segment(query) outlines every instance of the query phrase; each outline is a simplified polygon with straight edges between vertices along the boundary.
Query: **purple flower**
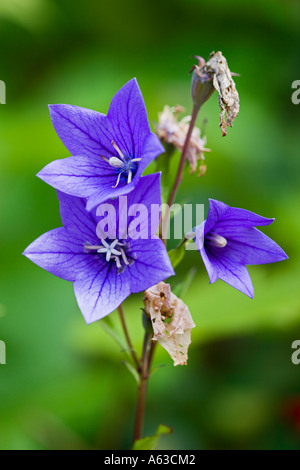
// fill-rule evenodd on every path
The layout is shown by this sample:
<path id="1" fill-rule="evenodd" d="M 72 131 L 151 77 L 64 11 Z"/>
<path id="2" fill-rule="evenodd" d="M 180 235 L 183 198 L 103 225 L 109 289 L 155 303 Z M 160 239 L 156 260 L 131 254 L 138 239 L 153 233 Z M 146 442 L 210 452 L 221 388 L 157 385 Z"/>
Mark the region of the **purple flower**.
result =
<path id="1" fill-rule="evenodd" d="M 78 304 L 87 323 L 93 322 L 105 316 L 115 310 L 130 293 L 136 293 L 144 290 L 174 274 L 167 252 L 161 240 L 154 235 L 158 227 L 158 220 L 153 224 L 150 208 L 151 204 L 160 204 L 160 173 L 141 178 L 134 191 L 126 197 L 128 208 L 136 204 L 142 204 L 147 210 L 147 219 L 141 222 L 150 226 L 151 219 L 151 228 L 148 239 L 131 239 L 128 235 L 118 238 L 99 238 L 97 234 L 100 218 L 96 215 L 99 209 L 88 212 L 85 206 L 85 200 L 58 192 L 62 222 L 64 226 L 45 233 L 36 240 L 25 250 L 24 255 L 39 266 L 57 276 L 74 283 L 74 289 Z M 118 225 L 123 209 L 119 207 L 119 198 L 106 202 L 105 208 L 109 202 L 116 211 L 116 220 L 107 220 Z M 134 217 L 128 217 L 128 225 Z"/>
<path id="2" fill-rule="evenodd" d="M 73 156 L 65 159 L 57 160 L 49 164 L 36 175 L 47 183 L 61 191 L 74 196 L 88 198 L 87 209 L 89 210 L 109 198 L 115 197 L 126 194 L 135 188 L 144 170 L 164 149 L 157 136 L 150 131 L 145 105 L 136 79 L 132 79 L 119 90 L 112 100 L 107 116 L 91 110 L 69 105 L 50 105 L 50 113 L 53 125 L 60 139 Z"/>
<path id="3" fill-rule="evenodd" d="M 274 220 L 265 218 L 244 209 L 234 208 L 216 200 L 210 199 L 207 220 L 196 229 L 196 245 L 201 255 L 209 276 L 210 283 L 215 283 L 219 278 L 251 298 L 254 296 L 254 289 L 246 265 L 253 265 L 277 262 L 288 258 L 284 251 L 271 239 L 255 228 L 255 226 L 270 225 Z"/>

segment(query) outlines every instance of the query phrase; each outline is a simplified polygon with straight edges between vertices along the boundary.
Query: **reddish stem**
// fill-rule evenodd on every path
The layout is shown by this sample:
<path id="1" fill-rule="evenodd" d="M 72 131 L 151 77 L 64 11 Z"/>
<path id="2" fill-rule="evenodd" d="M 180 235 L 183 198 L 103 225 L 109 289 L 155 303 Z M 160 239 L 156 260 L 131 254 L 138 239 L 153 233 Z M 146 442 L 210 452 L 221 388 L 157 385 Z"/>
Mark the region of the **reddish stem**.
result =
<path id="1" fill-rule="evenodd" d="M 152 335 L 146 331 L 145 334 L 143 347 L 142 360 L 142 368 L 140 374 L 140 383 L 138 389 L 138 398 L 137 403 L 135 420 L 133 438 L 133 443 L 137 440 L 141 439 L 143 427 L 145 410 L 146 399 L 146 395 L 150 369 L 154 351 L 156 343 L 151 343 L 151 339 Z"/>
<path id="2" fill-rule="evenodd" d="M 168 206 L 171 207 L 175 199 L 177 192 L 182 180 L 182 175 L 183 173 L 186 156 L 189 144 L 192 133 L 198 114 L 200 108 L 194 106 L 193 109 L 188 131 L 186 137 L 184 144 L 178 169 L 176 178 L 168 201 Z"/>

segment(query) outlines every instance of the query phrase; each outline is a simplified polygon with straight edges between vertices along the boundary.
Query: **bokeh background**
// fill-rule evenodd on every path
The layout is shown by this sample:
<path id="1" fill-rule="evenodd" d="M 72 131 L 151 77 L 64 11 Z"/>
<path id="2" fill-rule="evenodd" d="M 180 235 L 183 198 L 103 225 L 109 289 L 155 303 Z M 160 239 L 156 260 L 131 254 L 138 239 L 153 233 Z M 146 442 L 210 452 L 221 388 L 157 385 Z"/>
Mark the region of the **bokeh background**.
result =
<path id="1" fill-rule="evenodd" d="M 191 112 L 189 71 L 196 53 L 206 58 L 212 50 L 221 50 L 227 58 L 231 69 L 241 75 L 236 80 L 241 102 L 240 114 L 225 139 L 220 136 L 217 94 L 203 107 L 197 123 L 205 132 L 211 153 L 207 157 L 208 172 L 201 180 L 187 172 L 179 195 L 186 202 L 207 203 L 209 196 L 277 220 L 263 231 L 281 245 L 291 259 L 272 265 L 249 267 L 256 293 L 253 301 L 222 282 L 210 285 L 199 255 L 190 252 L 178 270 L 179 281 L 185 281 L 192 267 L 198 271 L 184 296 L 197 325 L 193 332 L 188 366 L 174 368 L 168 355 L 160 349 L 155 360 L 156 365 L 164 365 L 150 379 L 145 434 L 151 435 L 160 423 L 171 426 L 175 432 L 160 442 L 161 449 L 300 449 L 300 367 L 291 363 L 291 343 L 300 337 L 300 306 L 299 285 L 300 263 L 299 123 L 300 107 L 291 103 L 292 82 L 300 78 L 299 42 L 300 10 L 298 0 L 201 1 L 197 0 L 117 0 L 113 2 L 73 0 L 0 0 L 0 38 L 1 50 L 0 77 L 7 85 L 7 105 L 0 105 L 0 302 L 1 306 L 0 337 L 7 344 L 7 365 L 0 365 L 0 449 L 62 449 L 79 448 L 122 449 L 130 446 L 136 390 L 134 381 L 122 363 L 125 355 L 98 324 L 86 326 L 75 301 L 71 284 L 46 273 L 21 256 L 25 247 L 41 234 L 61 224 L 55 191 L 34 176 L 45 164 L 68 154 L 52 128 L 47 107 L 48 103 L 68 103 L 106 112 L 113 94 L 129 79 L 137 76 L 152 125 L 165 104 L 182 104 Z M 141 318 L 142 294 L 125 301 L 126 316 L 136 345 L 140 349 L 142 333 Z M 118 317 L 115 312 L 110 318 L 118 326 Z"/>

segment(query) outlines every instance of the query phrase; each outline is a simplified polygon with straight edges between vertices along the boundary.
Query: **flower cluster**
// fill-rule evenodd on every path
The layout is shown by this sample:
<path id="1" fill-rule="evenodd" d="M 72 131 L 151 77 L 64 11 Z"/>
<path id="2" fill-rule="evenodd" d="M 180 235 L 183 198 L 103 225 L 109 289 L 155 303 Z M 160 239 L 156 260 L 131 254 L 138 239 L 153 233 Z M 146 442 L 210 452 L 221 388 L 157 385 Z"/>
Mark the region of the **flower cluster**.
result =
<path id="1" fill-rule="evenodd" d="M 47 183 L 57 189 L 63 226 L 41 236 L 23 252 L 33 262 L 55 275 L 72 282 L 78 303 L 86 322 L 90 323 L 104 317 L 115 310 L 130 293 L 142 292 L 175 274 L 163 241 L 156 236 L 159 222 L 159 214 L 154 224 L 150 206 L 161 205 L 160 173 L 142 176 L 144 169 L 165 150 L 160 139 L 182 151 L 182 162 L 188 159 L 193 173 L 196 168 L 198 159 L 204 160 L 205 140 L 200 137 L 200 130 L 194 126 L 199 105 L 194 109 L 192 119 L 177 120 L 177 115 L 182 109 L 165 107 L 156 129 L 157 135 L 151 132 L 143 99 L 136 80 L 132 79 L 119 90 L 112 100 L 107 115 L 75 106 L 63 105 L 50 106 L 51 119 L 58 136 L 71 153 L 70 157 L 52 162 L 39 172 L 38 176 Z M 271 224 L 274 219 L 267 219 L 248 211 L 230 207 L 220 201 L 210 200 L 207 220 L 196 229 L 194 234 L 197 246 L 209 275 L 210 283 L 220 279 L 253 298 L 253 288 L 246 265 L 276 262 L 288 258 L 279 246 L 254 227 Z M 134 226 L 149 237 L 132 237 L 129 228 L 133 218 L 132 208 L 141 213 Z M 106 226 L 122 225 L 118 231 L 104 230 Z M 219 60 L 217 69 L 220 78 L 223 62 Z M 181 175 L 179 171 L 176 181 L 180 181 Z M 126 208 L 122 201 L 126 194 Z M 226 69 L 226 76 L 231 73 Z M 141 211 L 141 204 L 146 211 Z"/>
<path id="2" fill-rule="evenodd" d="M 120 199 L 122 195 L 128 194 L 127 201 L 128 208 L 141 204 L 147 208 L 154 204 L 160 205 L 160 173 L 142 177 L 142 172 L 164 149 L 157 136 L 150 131 L 145 106 L 137 81 L 133 78 L 113 98 L 107 116 L 91 110 L 65 105 L 50 106 L 50 112 L 53 124 L 58 135 L 72 156 L 66 159 L 54 161 L 45 167 L 38 175 L 43 180 L 57 189 L 63 227 L 55 229 L 41 236 L 25 250 L 24 255 L 41 267 L 61 278 L 73 282 L 75 294 L 78 304 L 87 323 L 98 320 L 115 310 L 130 293 L 140 292 L 175 274 L 163 243 L 155 234 L 158 228 L 159 218 L 155 224 L 151 223 L 148 240 L 130 238 L 127 225 L 119 234 L 101 233 L 97 229 L 104 214 L 98 214 L 97 207 L 105 201 L 116 208 L 117 220 L 112 221 L 117 224 L 120 215 L 124 209 L 121 205 Z M 129 225 L 130 217 L 124 217 Z M 148 225 L 149 219 L 141 221 Z"/>

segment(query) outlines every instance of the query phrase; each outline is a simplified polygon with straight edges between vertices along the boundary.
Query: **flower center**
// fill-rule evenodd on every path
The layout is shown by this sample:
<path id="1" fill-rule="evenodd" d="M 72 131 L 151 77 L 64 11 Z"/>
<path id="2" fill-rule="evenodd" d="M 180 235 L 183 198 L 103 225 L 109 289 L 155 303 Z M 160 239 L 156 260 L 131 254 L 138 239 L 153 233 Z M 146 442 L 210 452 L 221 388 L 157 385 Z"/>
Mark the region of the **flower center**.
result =
<path id="1" fill-rule="evenodd" d="M 120 182 L 121 176 L 127 180 L 127 184 L 131 183 L 132 178 L 135 174 L 137 170 L 138 163 L 142 158 L 132 158 L 125 156 L 115 142 L 111 141 L 112 146 L 114 147 L 118 154 L 119 158 L 114 156 L 109 159 L 102 156 L 103 159 L 116 169 L 116 173 L 118 174 L 116 185 L 112 187 L 116 188 Z"/>
<path id="2" fill-rule="evenodd" d="M 227 244 L 227 239 L 213 231 L 210 231 L 209 233 L 205 235 L 205 241 L 209 242 L 209 244 L 215 247 L 222 248 L 224 248 Z"/>
<path id="3" fill-rule="evenodd" d="M 104 239 L 100 239 L 102 245 L 93 245 L 85 244 L 84 246 L 85 250 L 90 251 L 95 251 L 100 254 L 104 254 L 107 262 L 109 262 L 112 260 L 115 262 L 118 269 L 118 273 L 122 272 L 125 268 L 127 266 L 131 265 L 134 261 L 134 256 L 131 256 L 129 261 L 126 252 L 126 244 L 121 242 L 117 239 L 113 240 L 112 242 L 108 242 Z"/>

